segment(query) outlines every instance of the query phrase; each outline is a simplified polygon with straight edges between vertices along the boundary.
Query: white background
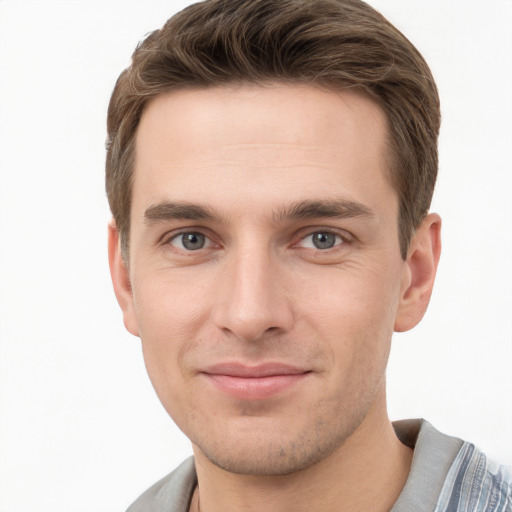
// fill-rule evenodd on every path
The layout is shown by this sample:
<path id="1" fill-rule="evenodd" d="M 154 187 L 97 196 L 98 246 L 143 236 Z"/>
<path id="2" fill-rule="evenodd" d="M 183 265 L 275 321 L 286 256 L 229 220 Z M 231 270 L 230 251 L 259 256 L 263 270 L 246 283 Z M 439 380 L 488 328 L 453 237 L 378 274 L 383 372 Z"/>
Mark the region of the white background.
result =
<path id="1" fill-rule="evenodd" d="M 125 332 L 110 284 L 106 251 L 106 226 L 109 215 L 103 187 L 105 121 L 108 99 L 118 73 L 126 66 L 137 41 L 189 1 L 5 1 L 0 1 L 0 429 L 0 512 L 82 512 L 123 511 L 139 493 L 178 464 L 191 451 L 188 443 L 161 408 L 145 374 L 138 340 Z M 449 1 L 373 0 L 373 4 L 392 20 L 418 47 L 430 63 L 440 89 L 444 116 L 440 147 L 440 177 L 433 209 L 444 217 L 444 251 L 431 307 L 422 324 L 410 333 L 396 335 L 389 370 L 389 406 L 392 419 L 425 416 L 441 430 L 471 440 L 496 459 L 512 464 L 512 297 L 512 229 L 511 208 L 512 186 L 512 71 L 511 58 L 512 4 L 511 0 Z"/>

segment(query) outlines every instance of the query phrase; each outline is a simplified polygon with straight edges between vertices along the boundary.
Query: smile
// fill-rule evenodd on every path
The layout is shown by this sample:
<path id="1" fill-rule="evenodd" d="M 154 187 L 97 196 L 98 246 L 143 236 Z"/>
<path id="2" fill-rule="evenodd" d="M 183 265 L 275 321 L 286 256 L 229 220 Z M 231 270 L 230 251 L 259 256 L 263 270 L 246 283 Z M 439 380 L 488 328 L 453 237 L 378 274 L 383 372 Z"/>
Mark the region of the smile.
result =
<path id="1" fill-rule="evenodd" d="M 246 400 L 262 400 L 273 396 L 290 389 L 306 378 L 311 372 L 303 369 L 278 363 L 272 363 L 255 366 L 247 366 L 235 363 L 215 365 L 201 372 L 212 385 L 219 390 L 235 398 Z"/>

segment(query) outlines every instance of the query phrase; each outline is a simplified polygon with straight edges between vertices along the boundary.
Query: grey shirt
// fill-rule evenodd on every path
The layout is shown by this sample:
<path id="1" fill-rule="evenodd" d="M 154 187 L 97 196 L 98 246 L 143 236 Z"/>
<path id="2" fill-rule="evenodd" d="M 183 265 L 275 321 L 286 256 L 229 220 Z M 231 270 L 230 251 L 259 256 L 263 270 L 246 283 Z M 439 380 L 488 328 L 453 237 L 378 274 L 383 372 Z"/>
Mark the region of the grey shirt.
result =
<path id="1" fill-rule="evenodd" d="M 492 463 L 472 445 L 459 439 L 442 434 L 424 420 L 402 420 L 394 423 L 395 432 L 402 443 L 415 449 L 411 468 L 406 484 L 390 512 L 512 512 L 512 472 L 507 468 Z M 127 512 L 188 512 L 192 495 L 197 482 L 193 456 L 186 460 L 174 471 L 151 487 L 134 502 Z"/>

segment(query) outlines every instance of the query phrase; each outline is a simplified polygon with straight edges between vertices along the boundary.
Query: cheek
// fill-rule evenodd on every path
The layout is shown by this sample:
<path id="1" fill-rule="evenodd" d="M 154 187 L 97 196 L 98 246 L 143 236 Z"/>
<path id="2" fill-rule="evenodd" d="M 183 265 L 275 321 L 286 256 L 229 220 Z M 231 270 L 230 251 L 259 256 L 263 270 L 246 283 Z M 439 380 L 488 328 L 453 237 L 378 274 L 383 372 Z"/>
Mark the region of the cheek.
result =
<path id="1" fill-rule="evenodd" d="M 180 273 L 163 268 L 134 278 L 135 285 L 133 290 L 135 311 L 141 332 L 141 339 L 150 338 L 165 343 L 175 338 L 179 338 L 195 330 L 204 315 L 206 298 L 212 295 L 206 290 L 205 281 L 201 276 L 189 275 L 180 275 Z"/>
<path id="2" fill-rule="evenodd" d="M 153 278 L 141 280 L 145 285 L 134 287 L 134 300 L 135 312 L 137 317 L 144 359 L 149 376 L 158 395 L 165 405 L 167 390 L 172 389 L 179 393 L 179 382 L 188 377 L 184 363 L 184 355 L 190 352 L 201 338 L 201 330 L 205 324 L 205 318 L 208 314 L 204 304 L 204 292 L 199 288 L 193 286 L 183 285 L 177 279 L 167 279 L 160 273 Z"/>
<path id="3" fill-rule="evenodd" d="M 359 333 L 388 326 L 392 330 L 400 293 L 400 274 L 397 268 L 366 264 L 364 268 L 358 266 L 328 269 L 327 272 L 318 273 L 310 279 L 302 279 L 294 295 L 301 296 L 302 310 L 312 319 L 318 319 L 316 328 L 333 324 L 331 328 L 336 332 L 342 333 L 348 329 L 355 328 Z"/>
<path id="4" fill-rule="evenodd" d="M 382 266 L 378 271 L 367 265 L 364 269 L 337 269 L 313 280 L 314 286 L 309 287 L 308 293 L 300 295 L 304 298 L 301 308 L 302 312 L 301 316 L 309 325 L 310 330 L 323 338 L 323 344 L 333 364 L 337 366 L 345 366 L 340 371 L 352 373 L 374 366 L 381 368 L 387 361 L 398 303 L 399 291 L 399 282 L 394 271 L 382 271 Z M 303 281 L 301 289 L 305 290 L 306 286 Z"/>

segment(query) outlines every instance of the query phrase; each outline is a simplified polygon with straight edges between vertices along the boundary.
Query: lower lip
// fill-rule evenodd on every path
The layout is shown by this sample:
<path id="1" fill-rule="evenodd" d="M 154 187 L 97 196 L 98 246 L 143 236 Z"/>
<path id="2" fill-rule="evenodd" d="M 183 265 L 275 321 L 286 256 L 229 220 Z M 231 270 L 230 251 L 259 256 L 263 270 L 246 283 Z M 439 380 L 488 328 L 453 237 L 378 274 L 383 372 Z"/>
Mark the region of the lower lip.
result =
<path id="1" fill-rule="evenodd" d="M 262 400 L 271 397 L 288 390 L 296 385 L 304 379 L 309 373 L 305 373 L 286 375 L 277 375 L 255 378 L 248 378 L 223 375 L 203 374 L 219 389 L 225 393 L 239 399 L 248 400 Z"/>

